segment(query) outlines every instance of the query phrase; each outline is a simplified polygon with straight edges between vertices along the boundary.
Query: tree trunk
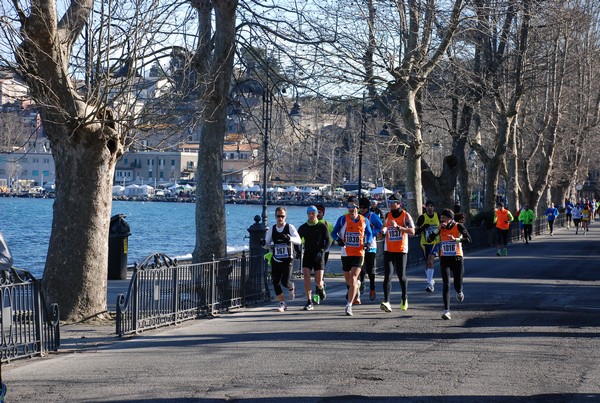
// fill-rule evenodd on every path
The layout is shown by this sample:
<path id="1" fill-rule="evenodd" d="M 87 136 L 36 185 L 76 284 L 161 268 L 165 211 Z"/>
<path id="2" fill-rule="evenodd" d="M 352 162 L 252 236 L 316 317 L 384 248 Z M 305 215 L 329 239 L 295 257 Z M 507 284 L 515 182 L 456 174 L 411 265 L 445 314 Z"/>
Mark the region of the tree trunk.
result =
<path id="1" fill-rule="evenodd" d="M 225 0 L 219 1 L 198 0 L 190 2 L 197 11 L 199 23 L 199 40 L 193 62 L 198 78 L 198 90 L 199 108 L 201 115 L 201 129 L 198 153 L 198 168 L 196 174 L 196 242 L 192 257 L 195 263 L 206 261 L 226 256 L 227 246 L 225 210 L 222 186 L 222 159 L 224 139 L 226 131 L 226 109 L 229 99 L 235 51 L 235 28 L 237 0 Z"/>
<path id="2" fill-rule="evenodd" d="M 15 52 L 19 72 L 26 82 L 39 111 L 52 148 L 56 173 L 56 197 L 53 208 L 52 230 L 42 286 L 47 301 L 58 303 L 62 320 L 80 320 L 106 312 L 106 296 L 108 253 L 108 234 L 112 197 L 112 179 L 117 158 L 122 155 L 125 135 L 116 124 L 107 106 L 87 103 L 82 97 L 70 76 L 68 63 L 74 42 L 81 32 L 91 11 L 93 0 L 83 0 L 71 3 L 66 13 L 70 18 L 57 19 L 55 0 L 31 0 L 30 16 L 22 18 L 22 42 Z"/>
<path id="3" fill-rule="evenodd" d="M 43 290 L 48 301 L 58 303 L 62 320 L 79 320 L 107 312 L 107 301 L 108 233 L 112 203 L 112 181 L 116 159 L 103 142 L 99 140 L 101 136 L 94 136 L 87 144 L 67 142 L 53 142 L 56 176 L 56 197 L 53 207 L 52 230 L 43 281 Z M 54 133 L 51 138 L 59 137 L 66 138 L 68 133 L 65 129 L 62 133 Z M 72 138 L 81 136 L 77 132 L 71 134 Z"/>

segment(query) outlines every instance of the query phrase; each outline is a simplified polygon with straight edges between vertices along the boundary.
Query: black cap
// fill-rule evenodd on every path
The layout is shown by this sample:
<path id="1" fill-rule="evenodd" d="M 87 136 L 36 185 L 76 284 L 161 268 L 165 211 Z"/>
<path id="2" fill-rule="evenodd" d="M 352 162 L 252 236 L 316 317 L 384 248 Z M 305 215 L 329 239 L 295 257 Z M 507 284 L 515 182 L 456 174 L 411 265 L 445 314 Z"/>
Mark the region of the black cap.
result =
<path id="1" fill-rule="evenodd" d="M 435 206 L 435 203 L 431 200 L 427 200 L 425 204 L 425 206 L 430 206 L 428 205 Z"/>
<path id="2" fill-rule="evenodd" d="M 359 199 L 359 207 L 362 208 L 368 208 L 370 207 L 370 203 L 369 199 L 363 197 Z"/>
<path id="3" fill-rule="evenodd" d="M 397 195 L 394 194 L 392 195 L 387 199 L 390 201 L 399 201 L 399 198 L 395 196 Z"/>

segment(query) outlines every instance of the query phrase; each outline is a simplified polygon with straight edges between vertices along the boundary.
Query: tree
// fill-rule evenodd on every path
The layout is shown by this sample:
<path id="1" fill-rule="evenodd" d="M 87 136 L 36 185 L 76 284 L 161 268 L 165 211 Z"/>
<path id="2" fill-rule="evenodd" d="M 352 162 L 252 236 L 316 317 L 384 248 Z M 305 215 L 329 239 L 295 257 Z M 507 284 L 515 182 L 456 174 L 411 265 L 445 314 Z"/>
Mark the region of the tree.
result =
<path id="1" fill-rule="evenodd" d="M 112 198 L 112 183 L 116 161 L 124 153 L 128 131 L 136 122 L 134 84 L 139 78 L 136 56 L 144 52 L 143 43 L 151 47 L 161 40 L 150 34 L 141 40 L 141 32 L 164 32 L 148 26 L 169 21 L 169 10 L 152 4 L 146 9 L 125 1 L 118 3 L 100 3 L 99 10 L 93 10 L 94 0 L 68 1 L 62 14 L 54 0 L 31 0 L 26 9 L 21 2 L 13 1 L 11 7 L 2 3 L 2 14 L 10 17 L 1 19 L 2 49 L 12 49 L 13 59 L 6 53 L 0 54 L 3 64 L 12 68 L 26 82 L 49 139 L 55 163 L 56 193 L 53 209 L 52 229 L 42 285 L 46 300 L 59 303 L 62 320 L 78 320 L 106 313 L 106 296 L 108 256 L 108 237 Z M 165 19 L 155 19 L 160 13 Z"/>
<path id="2" fill-rule="evenodd" d="M 56 186 L 52 230 L 43 281 L 43 287 L 47 300 L 59 303 L 62 319 L 75 320 L 106 312 L 106 289 L 109 221 L 111 210 L 111 189 L 115 163 L 124 150 L 125 136 L 111 109 L 104 104 L 85 99 L 69 71 L 69 61 L 76 41 L 86 26 L 94 0 L 71 1 L 61 19 L 57 14 L 56 2 L 52 0 L 32 0 L 29 9 L 22 9 L 17 1 L 13 3 L 20 27 L 20 43 L 13 48 L 18 72 L 25 80 L 35 101 L 51 144 L 55 163 Z"/>

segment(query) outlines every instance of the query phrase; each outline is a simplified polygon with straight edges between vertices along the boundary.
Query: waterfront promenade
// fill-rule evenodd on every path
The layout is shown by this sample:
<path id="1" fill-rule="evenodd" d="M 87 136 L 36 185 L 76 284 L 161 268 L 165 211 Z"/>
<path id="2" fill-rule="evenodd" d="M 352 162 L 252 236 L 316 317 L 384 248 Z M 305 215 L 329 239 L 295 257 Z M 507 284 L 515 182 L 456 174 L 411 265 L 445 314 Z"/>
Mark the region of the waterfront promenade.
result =
<path id="1" fill-rule="evenodd" d="M 492 247 L 466 252 L 465 301 L 459 305 L 452 291 L 452 321 L 442 321 L 442 285 L 436 263 L 436 290 L 432 295 L 424 291 L 424 270 L 420 267 L 409 267 L 409 308 L 405 313 L 399 309 L 400 293 L 397 277 L 393 283 L 393 313 L 386 314 L 363 294 L 363 305 L 354 307 L 354 317 L 344 316 L 345 287 L 341 278 L 327 278 L 328 299 L 309 313 L 302 310 L 304 299 L 301 291 L 286 313 L 274 312 L 275 304 L 242 309 L 211 319 L 201 319 L 123 339 L 114 338 L 114 323 L 63 326 L 63 347 L 59 353 L 3 365 L 2 376 L 8 387 L 7 401 L 34 401 L 227 402 L 363 402 L 367 401 L 454 402 L 600 402 L 600 223 L 593 223 L 589 235 L 575 235 L 573 230 L 558 228 L 553 236 L 539 235 L 528 246 L 518 240 L 509 245 L 508 257 L 497 257 Z M 110 281 L 109 304 L 114 305 L 113 294 L 127 282 Z M 301 280 L 296 281 L 297 290 L 302 290 Z M 376 290 L 381 295 L 381 277 Z"/>

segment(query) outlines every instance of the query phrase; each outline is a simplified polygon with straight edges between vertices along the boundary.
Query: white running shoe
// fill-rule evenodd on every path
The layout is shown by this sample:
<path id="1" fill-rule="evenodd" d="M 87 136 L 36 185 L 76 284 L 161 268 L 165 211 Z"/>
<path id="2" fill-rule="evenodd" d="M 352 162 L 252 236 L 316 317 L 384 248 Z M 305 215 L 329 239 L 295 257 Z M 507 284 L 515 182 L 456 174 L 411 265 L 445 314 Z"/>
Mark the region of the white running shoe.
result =
<path id="1" fill-rule="evenodd" d="M 451 315 L 449 310 L 446 310 L 442 316 L 442 319 L 446 320 L 450 320 L 451 319 Z"/>
<path id="2" fill-rule="evenodd" d="M 348 316 L 353 316 L 352 305 L 348 304 L 346 305 L 345 314 Z"/>
<path id="3" fill-rule="evenodd" d="M 457 292 L 456 298 L 458 302 L 463 302 L 464 300 L 464 293 L 462 292 L 458 293 Z"/>
<path id="4" fill-rule="evenodd" d="M 390 303 L 388 302 L 381 302 L 380 305 L 380 309 L 385 311 L 386 312 L 392 312 L 392 308 Z"/>
<path id="5" fill-rule="evenodd" d="M 278 313 L 279 312 L 283 312 L 287 310 L 287 304 L 283 301 L 282 301 L 277 308 Z"/>
<path id="6" fill-rule="evenodd" d="M 435 284 L 435 280 L 432 280 L 431 282 L 427 284 L 427 286 L 425 290 L 430 293 L 434 292 L 435 288 L 434 289 Z"/>

